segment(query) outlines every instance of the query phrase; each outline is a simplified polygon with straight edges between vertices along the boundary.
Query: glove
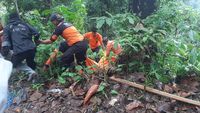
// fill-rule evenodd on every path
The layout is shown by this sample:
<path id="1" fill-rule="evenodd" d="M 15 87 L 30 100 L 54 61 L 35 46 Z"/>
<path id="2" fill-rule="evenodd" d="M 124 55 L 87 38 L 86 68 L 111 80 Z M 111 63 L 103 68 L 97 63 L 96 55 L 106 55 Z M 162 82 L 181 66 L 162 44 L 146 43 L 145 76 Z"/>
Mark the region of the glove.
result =
<path id="1" fill-rule="evenodd" d="M 34 41 L 37 46 L 40 44 L 40 39 L 39 41 L 40 34 L 36 34 L 34 37 Z"/>
<path id="2" fill-rule="evenodd" d="M 4 46 L 2 49 L 2 54 L 4 57 L 8 55 L 10 47 L 9 49 L 9 46 Z"/>

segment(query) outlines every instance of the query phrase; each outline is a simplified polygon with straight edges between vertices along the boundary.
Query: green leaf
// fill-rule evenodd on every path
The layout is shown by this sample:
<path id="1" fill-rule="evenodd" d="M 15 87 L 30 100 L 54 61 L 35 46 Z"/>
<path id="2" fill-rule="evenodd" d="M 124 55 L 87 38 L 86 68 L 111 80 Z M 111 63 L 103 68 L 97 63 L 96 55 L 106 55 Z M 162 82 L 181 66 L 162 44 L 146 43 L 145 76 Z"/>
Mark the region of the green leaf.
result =
<path id="1" fill-rule="evenodd" d="M 78 71 L 79 71 L 83 69 L 82 66 L 79 65 L 74 68 Z"/>
<path id="2" fill-rule="evenodd" d="M 114 95 L 118 95 L 119 93 L 115 90 L 111 90 L 111 94 Z"/>
<path id="3" fill-rule="evenodd" d="M 46 16 L 51 14 L 53 12 L 51 10 L 47 9 L 43 11 L 42 10 L 42 15 Z"/>
<path id="4" fill-rule="evenodd" d="M 104 91 L 105 87 L 105 83 L 101 83 L 98 89 L 98 92 L 100 92 Z"/>
<path id="5" fill-rule="evenodd" d="M 75 76 L 74 79 L 75 81 L 79 81 L 83 78 L 80 76 Z"/>
<path id="6" fill-rule="evenodd" d="M 65 84 L 66 82 L 66 80 L 62 77 L 58 77 L 58 82 L 62 84 Z"/>
<path id="7" fill-rule="evenodd" d="M 110 27 L 112 23 L 112 19 L 111 18 L 107 18 L 106 21 L 106 22 Z"/>
<path id="8" fill-rule="evenodd" d="M 147 41 L 148 37 L 143 37 L 142 41 L 145 42 Z"/>
<path id="9" fill-rule="evenodd" d="M 69 78 L 70 77 L 72 77 L 76 76 L 76 73 L 68 73 Z"/>
<path id="10" fill-rule="evenodd" d="M 130 24 L 134 24 L 134 19 L 131 17 L 127 17 L 129 21 Z"/>
<path id="11" fill-rule="evenodd" d="M 97 21 L 97 26 L 95 27 L 100 28 L 101 28 L 105 22 L 105 19 L 101 19 Z"/>
<path id="12" fill-rule="evenodd" d="M 86 69 L 86 73 L 89 74 L 93 74 L 94 70 L 93 72 L 91 69 Z"/>

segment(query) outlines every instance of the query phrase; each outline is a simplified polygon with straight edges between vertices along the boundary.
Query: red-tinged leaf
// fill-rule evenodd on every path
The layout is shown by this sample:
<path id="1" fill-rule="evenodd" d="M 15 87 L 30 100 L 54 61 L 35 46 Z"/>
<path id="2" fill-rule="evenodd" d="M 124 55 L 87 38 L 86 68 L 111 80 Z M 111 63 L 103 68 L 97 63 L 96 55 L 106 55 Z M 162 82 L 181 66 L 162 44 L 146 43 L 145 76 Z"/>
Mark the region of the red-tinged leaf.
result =
<path id="1" fill-rule="evenodd" d="M 136 100 L 132 102 L 125 106 L 127 107 L 125 109 L 128 111 L 130 111 L 139 107 L 143 107 L 143 104 L 139 101 Z"/>
<path id="2" fill-rule="evenodd" d="M 86 105 L 92 96 L 97 92 L 99 85 L 95 84 L 91 86 L 86 95 L 84 99 L 84 103 L 83 101 L 84 105 Z"/>

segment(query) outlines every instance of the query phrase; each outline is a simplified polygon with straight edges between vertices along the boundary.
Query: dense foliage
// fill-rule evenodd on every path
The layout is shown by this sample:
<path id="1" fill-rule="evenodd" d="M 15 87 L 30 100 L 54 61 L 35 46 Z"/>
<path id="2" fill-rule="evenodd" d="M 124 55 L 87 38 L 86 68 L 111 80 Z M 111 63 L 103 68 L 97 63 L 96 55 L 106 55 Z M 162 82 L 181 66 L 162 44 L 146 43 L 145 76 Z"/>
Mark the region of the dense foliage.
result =
<path id="1" fill-rule="evenodd" d="M 45 39 L 50 37 L 53 30 L 53 26 L 48 20 L 51 13 L 56 12 L 61 13 L 65 18 L 65 19 L 73 24 L 83 33 L 89 31 L 92 26 L 96 26 L 103 35 L 115 40 L 122 45 L 124 52 L 117 66 L 119 71 L 131 73 L 136 71 L 145 72 L 149 79 L 156 78 L 163 82 L 168 82 L 169 80 L 178 76 L 183 76 L 194 73 L 198 75 L 200 72 L 200 65 L 199 42 L 200 36 L 199 32 L 200 30 L 198 26 L 200 25 L 199 20 L 200 16 L 199 11 L 187 5 L 183 1 L 177 0 L 158 0 L 155 2 L 156 10 L 152 15 L 144 19 L 139 18 L 136 14 L 132 13 L 133 7 L 130 7 L 134 0 L 123 0 L 119 1 L 113 0 L 36 0 L 16 0 L 17 2 L 11 0 L 7 0 L 3 1 L 8 12 L 14 10 L 18 7 L 21 17 L 35 27 L 41 32 L 41 38 Z M 50 52 L 54 50 L 54 48 L 58 47 L 58 40 L 56 44 L 50 45 L 39 45 L 37 51 L 37 61 L 40 67 L 48 57 Z M 50 75 L 62 73 L 62 76 L 76 76 L 72 73 L 62 72 L 63 71 L 56 68 L 55 71 L 50 71 Z M 60 82 L 64 83 L 64 78 L 59 77 Z"/>

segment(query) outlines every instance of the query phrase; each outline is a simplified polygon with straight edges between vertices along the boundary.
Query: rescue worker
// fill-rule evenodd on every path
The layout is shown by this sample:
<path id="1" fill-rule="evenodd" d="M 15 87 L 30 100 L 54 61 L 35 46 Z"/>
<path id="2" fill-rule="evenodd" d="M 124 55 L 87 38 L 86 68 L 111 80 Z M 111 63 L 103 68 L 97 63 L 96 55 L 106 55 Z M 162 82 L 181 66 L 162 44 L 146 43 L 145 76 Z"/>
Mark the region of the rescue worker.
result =
<path id="1" fill-rule="evenodd" d="M 62 36 L 65 40 L 65 42 L 63 43 L 61 43 L 65 45 L 64 49 L 60 50 L 64 53 L 63 54 L 58 62 L 59 62 L 61 66 L 68 68 L 74 61 L 74 54 L 76 59 L 76 60 L 78 64 L 79 64 L 85 60 L 86 58 L 87 45 L 87 41 L 84 40 L 84 38 L 79 32 L 72 24 L 65 22 L 64 23 L 64 19 L 61 15 L 57 14 L 52 14 L 50 17 L 50 21 L 56 26 L 55 30 L 52 35 L 50 39 L 42 40 L 39 42 L 42 44 L 50 44 L 57 40 L 59 36 Z"/>
<path id="2" fill-rule="evenodd" d="M 97 28 L 95 27 L 93 27 L 91 32 L 86 33 L 84 34 L 84 38 L 88 40 L 89 41 L 89 45 L 91 49 L 93 52 L 97 52 L 98 53 L 101 45 L 104 50 L 105 48 L 103 42 L 102 35 L 97 32 Z"/>
<path id="3" fill-rule="evenodd" d="M 7 56 L 9 52 L 9 50 L 13 50 L 11 61 L 13 64 L 13 68 L 17 70 L 15 71 L 23 71 L 27 74 L 29 75 L 28 81 L 29 81 L 33 78 L 31 77 L 37 76 L 37 74 L 34 70 L 36 69 L 36 62 L 34 61 L 36 49 L 36 46 L 32 40 L 32 36 L 36 37 L 33 39 L 36 41 L 37 41 L 39 37 L 39 32 L 34 28 L 28 24 L 24 22 L 20 19 L 18 13 L 16 12 L 14 12 L 9 15 L 9 22 L 4 29 L 3 34 L 2 52 L 3 56 Z M 22 63 L 25 59 L 27 65 L 22 64 Z"/>

